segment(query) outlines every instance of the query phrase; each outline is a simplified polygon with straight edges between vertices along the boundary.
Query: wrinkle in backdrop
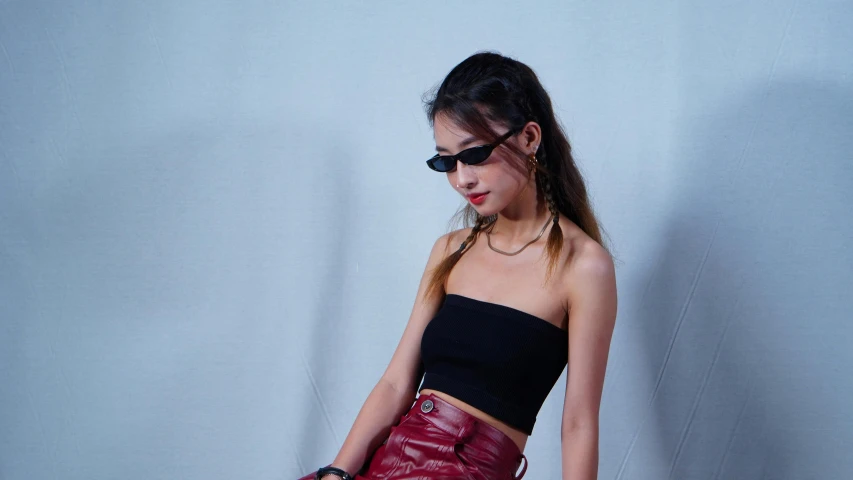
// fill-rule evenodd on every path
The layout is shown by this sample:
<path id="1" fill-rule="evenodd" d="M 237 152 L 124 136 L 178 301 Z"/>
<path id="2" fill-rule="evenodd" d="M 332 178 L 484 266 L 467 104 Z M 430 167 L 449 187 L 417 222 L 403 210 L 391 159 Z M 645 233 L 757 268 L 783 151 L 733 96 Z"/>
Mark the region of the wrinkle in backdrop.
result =
<path id="1" fill-rule="evenodd" d="M 604 2 L 530 2 L 522 10 L 501 2 L 381 2 L 343 7 L 337 2 L 34 2 L 0 1 L 0 478 L 12 479 L 296 478 L 332 460 L 365 398 L 383 371 L 402 333 L 430 247 L 460 203 L 444 180 L 423 165 L 434 147 L 420 97 L 465 56 L 491 48 L 530 64 L 550 92 L 616 255 L 620 305 L 602 401 L 599 478 L 644 479 L 848 478 L 853 427 L 848 419 L 851 258 L 851 110 L 850 4 L 835 1 L 709 4 Z M 560 421 L 565 375 L 543 405 L 527 449 L 529 478 L 558 478 L 560 470 Z"/>

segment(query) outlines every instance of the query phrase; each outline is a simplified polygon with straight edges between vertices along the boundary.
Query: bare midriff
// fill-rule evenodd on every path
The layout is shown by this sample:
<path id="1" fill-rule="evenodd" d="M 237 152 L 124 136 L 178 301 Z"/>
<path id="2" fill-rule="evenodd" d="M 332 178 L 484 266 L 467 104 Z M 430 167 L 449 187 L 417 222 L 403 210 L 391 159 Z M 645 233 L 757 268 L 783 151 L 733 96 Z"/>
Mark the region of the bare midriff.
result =
<path id="1" fill-rule="evenodd" d="M 432 394 L 446 401 L 452 405 L 493 426 L 501 431 L 505 434 L 518 446 L 519 450 L 523 452 L 528 438 L 527 434 L 510 426 L 494 417 L 454 397 L 439 391 L 428 389 L 422 389 L 419 393 L 422 395 Z"/>

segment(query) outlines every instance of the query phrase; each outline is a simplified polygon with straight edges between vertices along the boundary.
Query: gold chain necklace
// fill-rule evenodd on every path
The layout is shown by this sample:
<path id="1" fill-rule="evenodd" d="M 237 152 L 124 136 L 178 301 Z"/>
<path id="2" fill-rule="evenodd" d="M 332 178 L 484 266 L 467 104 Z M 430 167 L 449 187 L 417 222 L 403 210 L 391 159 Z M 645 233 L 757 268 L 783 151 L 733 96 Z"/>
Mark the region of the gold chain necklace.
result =
<path id="1" fill-rule="evenodd" d="M 530 245 L 538 240 L 543 234 L 548 225 L 554 217 L 553 214 L 543 226 L 538 235 L 532 240 L 527 243 L 518 250 L 512 253 L 503 251 L 492 246 L 490 239 L 490 231 L 486 230 L 487 240 L 489 248 L 498 253 L 509 256 L 513 256 L 518 254 Z"/>

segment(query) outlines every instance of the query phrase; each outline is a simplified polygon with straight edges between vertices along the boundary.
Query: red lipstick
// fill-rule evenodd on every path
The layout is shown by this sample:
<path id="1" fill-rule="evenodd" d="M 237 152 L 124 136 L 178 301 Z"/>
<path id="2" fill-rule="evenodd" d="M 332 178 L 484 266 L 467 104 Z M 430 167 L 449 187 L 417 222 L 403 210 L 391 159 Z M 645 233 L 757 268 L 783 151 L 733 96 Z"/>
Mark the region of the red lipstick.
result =
<path id="1" fill-rule="evenodd" d="M 488 192 L 484 192 L 486 193 L 468 195 L 468 197 L 469 201 L 473 204 L 478 205 L 483 203 Z"/>

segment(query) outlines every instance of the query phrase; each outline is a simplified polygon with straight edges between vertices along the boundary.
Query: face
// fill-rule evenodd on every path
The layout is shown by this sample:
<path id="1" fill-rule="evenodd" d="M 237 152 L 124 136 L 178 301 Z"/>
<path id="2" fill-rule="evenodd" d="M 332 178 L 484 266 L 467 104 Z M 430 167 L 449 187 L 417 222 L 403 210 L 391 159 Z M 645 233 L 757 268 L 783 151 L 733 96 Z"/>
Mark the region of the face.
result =
<path id="1" fill-rule="evenodd" d="M 456 161 L 456 168 L 445 173 L 450 186 L 466 199 L 479 214 L 486 216 L 498 213 L 517 198 L 524 190 L 532 185 L 532 176 L 528 177 L 523 158 L 518 158 L 518 155 L 507 148 L 506 144 L 513 143 L 526 152 L 532 152 L 534 147 L 523 140 L 530 137 L 524 129 L 519 134 L 512 136 L 495 148 L 486 160 L 475 165 L 466 165 L 460 161 Z M 469 148 L 490 143 L 493 139 L 478 138 L 441 116 L 437 116 L 434 123 L 434 134 L 437 152 L 441 155 L 452 155 Z M 507 128 L 493 123 L 491 127 L 498 133 L 507 132 Z"/>

